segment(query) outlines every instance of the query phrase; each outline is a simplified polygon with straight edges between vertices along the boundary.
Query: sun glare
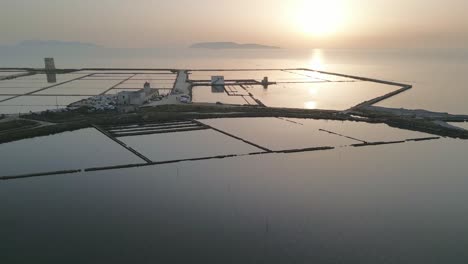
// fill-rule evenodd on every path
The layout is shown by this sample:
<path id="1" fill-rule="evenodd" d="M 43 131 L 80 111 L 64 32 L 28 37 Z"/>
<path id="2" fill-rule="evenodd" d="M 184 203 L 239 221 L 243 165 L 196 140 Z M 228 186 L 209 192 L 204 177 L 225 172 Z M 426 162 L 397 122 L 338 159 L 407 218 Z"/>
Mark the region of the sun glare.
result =
<path id="1" fill-rule="evenodd" d="M 319 37 L 320 36 L 324 36 L 332 34 L 339 30 L 343 23 L 344 17 L 344 8 L 341 0 L 305 0 L 300 2 L 296 15 L 297 23 L 298 28 L 302 33 Z"/>
<path id="2" fill-rule="evenodd" d="M 317 102 L 313 101 L 309 101 L 304 103 L 304 108 L 307 109 L 316 109 L 317 107 Z"/>
<path id="3" fill-rule="evenodd" d="M 324 58 L 323 51 L 320 49 L 314 49 L 311 56 L 309 64 L 309 68 L 316 70 L 325 70 Z"/>

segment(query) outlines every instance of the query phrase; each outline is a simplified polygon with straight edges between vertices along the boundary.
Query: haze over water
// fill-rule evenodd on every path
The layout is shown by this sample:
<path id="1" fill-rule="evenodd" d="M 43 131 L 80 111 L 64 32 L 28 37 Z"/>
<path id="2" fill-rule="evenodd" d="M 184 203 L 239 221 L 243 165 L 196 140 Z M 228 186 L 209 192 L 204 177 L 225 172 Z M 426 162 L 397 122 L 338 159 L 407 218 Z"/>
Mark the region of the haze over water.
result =
<path id="1" fill-rule="evenodd" d="M 67 176 L 56 176 L 1 183 L 0 188 L 1 212 L 3 257 L 6 263 L 35 261 L 83 263 L 96 262 L 137 262 L 141 263 L 194 261 L 238 263 L 275 262 L 291 262 L 306 263 L 309 259 L 320 262 L 401 263 L 438 263 L 442 262 L 463 263 L 466 258 L 468 208 L 465 204 L 467 187 L 465 155 L 468 145 L 460 140 L 445 140 L 353 149 L 346 148 L 323 152 L 237 158 L 91 173 Z M 467 91 L 462 84 L 468 80 L 463 71 L 468 69 L 465 51 L 441 52 L 313 50 L 309 51 L 204 51 L 182 50 L 179 56 L 139 52 L 138 54 L 107 51 L 97 56 L 55 56 L 60 67 L 173 67 L 196 68 L 259 68 L 308 67 L 392 80 L 414 84 L 414 89 L 380 104 L 393 107 L 418 108 L 468 114 L 465 101 Z M 53 140 L 37 145 L 26 139 L 19 149 L 40 148 L 55 153 Z M 24 65 L 40 66 L 36 59 L 17 57 L 7 59 L 9 65 L 17 66 Z M 173 150 L 177 141 L 159 142 L 158 148 L 151 149 L 164 160 L 164 149 Z M 204 154 L 196 147 L 186 157 L 215 153 L 209 139 L 205 138 Z M 19 152 L 16 160 L 8 159 L 12 152 L 2 152 L 0 146 L 0 154 L 10 161 L 10 167 L 26 166 Z M 65 164 L 81 158 L 74 158 L 52 155 L 49 159 Z M 69 145 L 82 145 L 87 139 L 71 135 Z M 109 162 L 120 158 L 101 146 Z M 264 129 L 278 129 L 277 125 L 267 128 L 250 126 L 260 137 Z M 86 154 L 86 160 L 100 160 L 100 154 Z M 186 141 L 185 146 L 177 145 L 186 154 L 191 141 Z M 286 146 L 289 132 L 285 131 L 283 140 Z M 297 126 L 283 121 L 282 126 Z M 192 142 L 202 139 L 192 135 Z M 272 138 L 271 144 L 281 138 Z M 306 137 L 297 140 L 307 142 Z"/>
<path id="2" fill-rule="evenodd" d="M 13 49 L 14 52 L 0 52 L 1 56 L 0 67 L 42 67 L 44 54 L 53 55 L 56 59 L 57 67 L 66 68 L 100 67 L 145 68 L 218 69 L 265 68 L 295 68 L 302 67 L 394 81 L 413 85 L 413 89 L 383 102 L 378 105 L 397 108 L 421 109 L 462 114 L 468 113 L 467 105 L 464 100 L 468 95 L 467 83 L 468 79 L 465 73 L 468 69 L 468 49 L 374 49 L 370 50 L 356 49 L 306 49 L 256 50 L 208 50 L 186 49 L 114 49 L 98 48 L 72 52 L 67 50 L 35 49 Z"/>
<path id="3" fill-rule="evenodd" d="M 434 135 L 363 122 L 267 118 L 225 118 L 198 121 L 273 150 L 333 146 L 334 150 L 242 156 L 260 151 L 257 147 L 212 130 L 121 137 L 121 141 L 157 162 L 234 154 L 240 156 L 141 167 L 0 181 L 0 263 L 461 263 L 468 263 L 468 174 L 467 141 L 447 138 L 417 142 L 404 140 L 430 137 Z M 411 84 L 412 89 L 377 104 L 384 107 L 428 110 L 468 115 L 468 30 L 467 1 L 378 0 L 242 1 L 97 1 L 5 0 L 0 3 L 0 67 L 43 67 L 43 57 L 54 57 L 57 68 L 83 68 L 87 67 L 204 69 L 309 68 Z M 63 133 L 0 144 L 0 176 L 126 164 L 140 164 L 142 160 L 95 129 L 88 128 Z M 207 50 L 186 48 L 193 43 L 213 40 L 281 46 L 279 50 Z M 26 39 L 77 41 L 102 45 L 97 47 L 74 43 L 78 47 L 15 45 Z M 405 143 L 360 147 L 351 147 L 361 141 Z M 289 101 L 294 90 L 283 89 L 282 93 Z M 344 135 L 325 133 L 319 128 L 339 132 Z"/>

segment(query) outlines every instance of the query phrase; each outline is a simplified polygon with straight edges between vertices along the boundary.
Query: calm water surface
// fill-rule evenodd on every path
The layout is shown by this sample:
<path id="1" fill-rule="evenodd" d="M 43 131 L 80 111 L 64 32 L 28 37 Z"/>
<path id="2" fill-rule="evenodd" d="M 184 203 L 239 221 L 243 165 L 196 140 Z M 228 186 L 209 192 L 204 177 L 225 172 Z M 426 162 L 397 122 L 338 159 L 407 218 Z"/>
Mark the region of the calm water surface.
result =
<path id="1" fill-rule="evenodd" d="M 0 262 L 5 263 L 240 263 L 466 263 L 468 259 L 468 212 L 467 141 L 440 138 L 441 140 L 359 148 L 343 147 L 328 151 L 291 154 L 275 154 L 241 157 L 99 172 L 64 175 L 0 182 Z M 260 68 L 309 67 L 391 80 L 413 84 L 415 89 L 380 104 L 391 107 L 424 108 L 429 110 L 467 114 L 467 53 L 463 51 L 323 51 L 249 51 L 175 52 L 107 50 L 78 56 L 56 54 L 56 65 L 63 67 L 106 66 L 203 68 Z M 47 169 L 100 164 L 105 165 L 142 162 L 100 134 L 80 136 L 72 133 L 0 145 L 0 166 L 2 173 L 20 170 L 25 172 Z M 214 126 L 219 126 L 275 149 L 329 145 L 340 146 L 354 144 L 354 140 L 330 134 L 316 134 L 317 127 L 323 127 L 363 140 L 393 140 L 428 136 L 422 133 L 398 130 L 381 125 L 302 120 L 291 120 L 301 125 L 277 119 L 265 119 L 261 121 L 207 120 Z M 249 146 L 213 135 L 200 135 L 196 144 L 174 136 L 127 139 L 128 143 L 158 159 L 171 156 L 251 151 Z M 22 56 L 1 53 L 0 66 L 41 66 L 43 55 L 24 52 Z"/>
<path id="2" fill-rule="evenodd" d="M 181 262 L 226 263 L 308 263 L 313 262 L 336 263 L 465 263 L 468 258 L 466 247 L 468 240 L 467 176 L 466 143 L 456 140 L 435 141 L 362 148 L 343 148 L 331 151 L 285 155 L 269 155 L 177 164 L 170 165 L 2 182 L 0 186 L 2 239 L 2 259 L 5 263 L 26 262 L 44 262 L 99 263 L 106 262 L 129 263 Z"/>
<path id="3" fill-rule="evenodd" d="M 108 166 L 133 163 L 142 163 L 143 161 L 124 148 L 114 142 L 96 130 L 94 129 L 84 129 L 51 136 L 40 137 L 2 144 L 0 144 L 1 176 L 8 176 L 32 173 L 50 172 L 53 171 L 82 169 L 97 166 Z"/>

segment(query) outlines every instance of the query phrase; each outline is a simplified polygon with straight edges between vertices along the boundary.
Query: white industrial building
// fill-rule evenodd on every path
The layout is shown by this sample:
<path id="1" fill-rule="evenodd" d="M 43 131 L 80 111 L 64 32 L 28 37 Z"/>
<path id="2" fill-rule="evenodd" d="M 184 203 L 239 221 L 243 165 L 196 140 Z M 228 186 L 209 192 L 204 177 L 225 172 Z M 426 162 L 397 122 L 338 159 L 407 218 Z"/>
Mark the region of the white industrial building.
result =
<path id="1" fill-rule="evenodd" d="M 159 94 L 157 90 L 155 89 L 151 89 L 149 83 L 145 83 L 145 85 L 143 89 L 136 91 L 123 91 L 118 93 L 117 96 L 117 104 L 120 105 L 142 105 L 154 96 Z"/>

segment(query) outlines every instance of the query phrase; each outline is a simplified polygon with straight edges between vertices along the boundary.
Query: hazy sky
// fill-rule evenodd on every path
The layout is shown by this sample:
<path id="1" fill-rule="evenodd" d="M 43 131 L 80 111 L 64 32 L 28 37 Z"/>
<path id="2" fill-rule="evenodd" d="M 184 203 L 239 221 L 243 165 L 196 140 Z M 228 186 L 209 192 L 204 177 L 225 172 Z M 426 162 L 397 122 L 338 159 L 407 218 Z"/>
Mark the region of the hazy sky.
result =
<path id="1" fill-rule="evenodd" d="M 183 46 L 202 41 L 229 41 L 270 44 L 285 47 L 376 47 L 468 47 L 468 0 L 280 0 L 173 0 L 169 1 L 153 0 L 0 0 L 0 45 L 11 44 L 27 39 L 60 40 L 90 42 L 112 47 L 136 47 Z"/>

